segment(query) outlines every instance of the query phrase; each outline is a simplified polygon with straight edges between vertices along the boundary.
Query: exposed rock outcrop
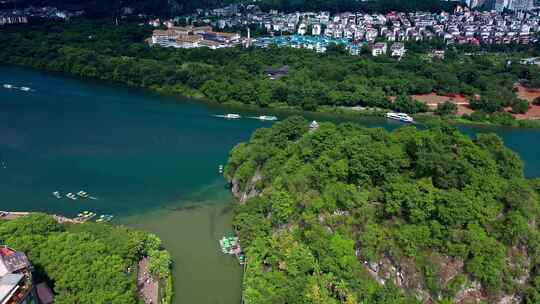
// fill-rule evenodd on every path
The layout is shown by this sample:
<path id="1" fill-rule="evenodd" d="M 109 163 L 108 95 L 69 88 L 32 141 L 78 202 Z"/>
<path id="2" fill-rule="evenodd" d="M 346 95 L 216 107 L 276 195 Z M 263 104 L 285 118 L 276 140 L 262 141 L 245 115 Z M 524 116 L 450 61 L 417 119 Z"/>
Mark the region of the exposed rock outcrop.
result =
<path id="1" fill-rule="evenodd" d="M 244 190 L 241 186 L 238 181 L 234 177 L 231 183 L 231 190 L 234 196 L 238 199 L 241 204 L 243 204 L 249 199 L 260 195 L 261 191 L 256 187 L 257 184 L 262 178 L 259 167 L 255 173 L 246 185 Z"/>

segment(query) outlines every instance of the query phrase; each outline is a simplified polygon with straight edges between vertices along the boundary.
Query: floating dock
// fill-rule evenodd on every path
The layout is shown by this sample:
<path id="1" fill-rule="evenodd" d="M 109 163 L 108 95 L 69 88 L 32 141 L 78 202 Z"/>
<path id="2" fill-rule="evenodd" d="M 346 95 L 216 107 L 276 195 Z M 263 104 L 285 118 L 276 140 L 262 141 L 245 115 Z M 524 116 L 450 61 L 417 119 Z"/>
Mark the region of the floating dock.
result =
<path id="1" fill-rule="evenodd" d="M 221 249 L 222 253 L 230 255 L 234 255 L 237 257 L 240 264 L 243 265 L 245 264 L 245 257 L 242 250 L 239 239 L 237 236 L 231 235 L 233 236 L 224 236 L 219 242 Z"/>

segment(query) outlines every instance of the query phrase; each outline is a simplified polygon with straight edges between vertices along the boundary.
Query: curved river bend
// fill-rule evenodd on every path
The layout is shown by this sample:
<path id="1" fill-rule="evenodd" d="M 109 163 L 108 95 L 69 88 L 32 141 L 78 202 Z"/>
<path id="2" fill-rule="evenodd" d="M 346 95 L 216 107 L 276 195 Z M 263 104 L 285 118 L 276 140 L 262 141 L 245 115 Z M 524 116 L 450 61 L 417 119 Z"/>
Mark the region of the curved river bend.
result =
<path id="1" fill-rule="evenodd" d="M 153 231 L 161 237 L 174 258 L 175 303 L 222 304 L 240 303 L 241 269 L 234 259 L 220 254 L 217 241 L 223 234 L 231 231 L 231 207 L 232 198 L 225 187 L 225 182 L 218 172 L 218 166 L 226 162 L 228 151 L 237 143 L 247 140 L 253 130 L 271 124 L 252 119 L 228 120 L 216 118 L 211 115 L 227 113 L 227 109 L 188 100 L 161 96 L 130 88 L 105 85 L 8 66 L 0 66 L 0 83 L 33 88 L 30 92 L 0 87 L 0 210 L 25 211 L 41 211 L 72 216 L 84 210 L 116 215 L 115 222 Z M 507 145 L 519 153 L 526 163 L 526 175 L 530 177 L 540 176 L 540 129 L 481 128 L 461 127 L 462 131 L 472 135 L 478 132 L 495 132 L 503 137 Z M 51 193 L 55 191 L 74 193 L 80 190 L 87 191 L 99 200 L 82 200 L 56 199 Z M 389 128 L 399 128 L 400 124 L 383 120 L 361 120 L 359 124 Z M 244 113 L 244 116 L 276 113 Z M 326 118 L 316 115 L 320 121 Z"/>

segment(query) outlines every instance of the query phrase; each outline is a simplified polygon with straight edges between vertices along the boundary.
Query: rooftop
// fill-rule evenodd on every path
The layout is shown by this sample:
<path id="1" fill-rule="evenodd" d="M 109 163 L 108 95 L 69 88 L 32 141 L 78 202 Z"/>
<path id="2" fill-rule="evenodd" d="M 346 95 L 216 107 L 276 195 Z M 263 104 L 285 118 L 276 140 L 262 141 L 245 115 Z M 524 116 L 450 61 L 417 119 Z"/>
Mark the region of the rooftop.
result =
<path id="1" fill-rule="evenodd" d="M 0 304 L 16 304 L 23 300 L 29 292 L 32 284 L 30 268 L 31 266 L 29 261 L 25 254 L 21 252 L 19 252 L 7 247 L 0 247 Z"/>

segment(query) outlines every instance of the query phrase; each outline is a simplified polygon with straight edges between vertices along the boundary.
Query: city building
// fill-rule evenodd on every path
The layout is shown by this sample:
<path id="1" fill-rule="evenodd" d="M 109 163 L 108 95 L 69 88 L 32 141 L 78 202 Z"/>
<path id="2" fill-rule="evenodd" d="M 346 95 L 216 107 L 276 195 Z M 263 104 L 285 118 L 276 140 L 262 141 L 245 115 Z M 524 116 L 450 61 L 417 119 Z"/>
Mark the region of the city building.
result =
<path id="1" fill-rule="evenodd" d="M 241 36 L 237 33 L 217 32 L 213 31 L 212 27 L 208 26 L 195 27 L 191 26 L 183 27 L 171 26 L 166 30 L 154 30 L 151 39 L 149 39 L 151 45 L 157 45 L 163 47 L 190 48 L 207 47 L 213 49 L 236 46 L 241 43 Z"/>
<path id="2" fill-rule="evenodd" d="M 540 29 L 540 10 L 528 10 L 531 6 L 531 0 L 468 0 L 467 4 L 489 10 L 475 10 L 465 6 L 457 6 L 453 13 L 446 12 L 434 13 L 418 11 L 414 12 L 390 12 L 386 14 L 377 13 L 351 12 L 332 13 L 328 12 L 301 12 L 287 13 L 275 11 L 263 12 L 253 6 L 249 11 L 242 7 L 229 7 L 222 10 L 200 10 L 198 15 L 190 15 L 183 18 L 194 24 L 206 24 L 206 27 L 176 27 L 170 22 L 165 22 L 169 30 L 175 30 L 172 35 L 166 32 L 155 31 L 155 35 L 150 40 L 153 45 L 176 47 L 207 47 L 212 49 L 240 45 L 263 47 L 274 45 L 281 47 L 304 48 L 323 53 L 331 43 L 341 44 L 353 55 L 359 55 L 364 45 L 374 45 L 378 42 L 388 42 L 387 48 L 396 43 L 429 41 L 435 39 L 442 39 L 447 45 L 458 44 L 528 44 L 537 42 Z M 249 27 L 258 27 L 267 31 L 268 35 L 261 37 L 255 37 L 248 42 L 235 33 L 225 33 L 230 29 L 244 28 Z M 382 48 L 371 51 L 377 56 L 392 50 Z M 179 36 L 200 35 L 204 38 L 193 38 L 176 40 Z M 399 48 L 394 52 L 395 56 L 400 56 L 403 49 Z M 503 9 L 511 7 L 517 10 L 509 12 Z M 221 28 L 220 32 L 214 32 L 213 28 Z M 234 14 L 226 13 L 235 10 Z"/>
<path id="3" fill-rule="evenodd" d="M 518 10 L 529 10 L 533 8 L 534 8 L 534 0 L 509 0 L 508 8 L 511 10 L 517 11 Z"/>
<path id="4" fill-rule="evenodd" d="M 375 43 L 372 47 L 372 56 L 376 56 L 385 55 L 387 52 L 387 43 L 383 43 L 379 42 L 381 43 Z"/>
<path id="5" fill-rule="evenodd" d="M 0 248 L 0 303 L 5 304 L 37 304 L 37 297 L 33 286 L 30 262 L 24 253 L 16 251 L 10 248 L 4 246 Z"/>
<path id="6" fill-rule="evenodd" d="M 437 49 L 434 50 L 433 49 L 429 55 L 430 58 L 434 58 L 443 60 L 445 57 L 445 50 Z"/>
<path id="7" fill-rule="evenodd" d="M 404 44 L 400 42 L 395 42 L 391 47 L 390 52 L 391 50 L 390 55 L 393 57 L 404 57 L 406 53 L 406 50 Z"/>

